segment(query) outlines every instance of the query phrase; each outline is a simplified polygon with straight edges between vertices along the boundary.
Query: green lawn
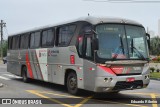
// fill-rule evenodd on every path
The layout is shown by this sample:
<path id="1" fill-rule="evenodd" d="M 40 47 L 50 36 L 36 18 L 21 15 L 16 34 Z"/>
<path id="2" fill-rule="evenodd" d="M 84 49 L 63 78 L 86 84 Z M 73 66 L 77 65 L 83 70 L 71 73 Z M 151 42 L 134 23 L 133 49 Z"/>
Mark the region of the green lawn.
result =
<path id="1" fill-rule="evenodd" d="M 150 73 L 151 75 L 150 74 L 151 78 L 160 78 L 160 72 L 154 72 Z"/>

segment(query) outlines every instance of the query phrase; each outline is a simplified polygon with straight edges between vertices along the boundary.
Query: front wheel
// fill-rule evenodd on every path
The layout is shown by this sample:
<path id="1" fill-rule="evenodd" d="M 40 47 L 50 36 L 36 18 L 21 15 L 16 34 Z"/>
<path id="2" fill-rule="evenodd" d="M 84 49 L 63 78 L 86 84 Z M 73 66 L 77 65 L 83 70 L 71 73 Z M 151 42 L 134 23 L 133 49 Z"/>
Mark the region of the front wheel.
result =
<path id="1" fill-rule="evenodd" d="M 113 92 L 109 92 L 115 94 L 121 92 L 119 91 L 111 91 Z"/>
<path id="2" fill-rule="evenodd" d="M 69 74 L 67 78 L 67 88 L 69 93 L 75 95 L 78 93 L 78 89 L 77 78 L 76 73 L 73 72 L 69 73 Z"/>
<path id="3" fill-rule="evenodd" d="M 22 72 L 23 83 L 24 81 L 25 83 L 29 82 L 29 78 L 27 76 L 27 68 L 25 67 L 23 67 Z"/>

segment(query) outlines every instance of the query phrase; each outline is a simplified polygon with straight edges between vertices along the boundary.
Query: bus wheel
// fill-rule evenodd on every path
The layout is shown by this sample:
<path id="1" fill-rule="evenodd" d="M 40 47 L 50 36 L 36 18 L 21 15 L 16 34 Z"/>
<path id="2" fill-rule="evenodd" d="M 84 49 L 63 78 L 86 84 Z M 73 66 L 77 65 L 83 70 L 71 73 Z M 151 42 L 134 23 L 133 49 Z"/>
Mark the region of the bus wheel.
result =
<path id="1" fill-rule="evenodd" d="M 28 81 L 29 83 L 29 78 L 27 76 L 27 69 L 28 68 L 24 67 L 22 69 L 22 74 L 23 82 L 27 83 Z"/>
<path id="2" fill-rule="evenodd" d="M 77 77 L 75 73 L 73 72 L 69 73 L 69 74 L 67 78 L 67 87 L 68 91 L 70 94 L 74 94 L 74 95 L 78 93 L 77 79 Z"/>
<path id="3" fill-rule="evenodd" d="M 111 91 L 113 92 L 109 92 L 115 94 L 121 92 L 119 91 Z"/>

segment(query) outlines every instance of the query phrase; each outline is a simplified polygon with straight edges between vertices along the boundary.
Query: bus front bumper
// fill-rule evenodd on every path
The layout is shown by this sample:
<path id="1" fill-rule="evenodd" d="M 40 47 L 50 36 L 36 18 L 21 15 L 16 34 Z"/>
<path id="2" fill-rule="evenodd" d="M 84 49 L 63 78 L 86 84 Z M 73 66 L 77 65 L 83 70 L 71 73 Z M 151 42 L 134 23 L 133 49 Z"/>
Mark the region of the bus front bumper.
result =
<path id="1" fill-rule="evenodd" d="M 150 81 L 149 75 L 147 74 L 145 75 L 124 76 L 107 77 L 97 77 L 95 81 L 95 87 L 94 92 L 111 92 L 125 90 L 130 90 L 137 89 L 146 88 L 148 85 Z M 131 79 L 131 81 L 128 81 L 128 79 Z"/>

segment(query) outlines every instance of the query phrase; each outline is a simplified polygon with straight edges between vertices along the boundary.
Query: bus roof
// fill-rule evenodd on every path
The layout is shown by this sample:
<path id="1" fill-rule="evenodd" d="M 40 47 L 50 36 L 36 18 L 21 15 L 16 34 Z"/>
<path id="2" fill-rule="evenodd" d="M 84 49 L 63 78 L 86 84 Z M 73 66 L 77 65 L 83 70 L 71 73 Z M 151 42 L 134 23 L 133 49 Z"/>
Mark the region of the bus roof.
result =
<path id="1" fill-rule="evenodd" d="M 137 25 L 141 26 L 143 25 L 135 21 L 127 19 L 122 18 L 108 17 L 100 17 L 86 16 L 88 17 L 83 17 L 73 20 L 67 21 L 60 23 L 48 25 L 46 26 L 38 27 L 28 30 L 24 31 L 9 35 L 10 36 L 21 34 L 34 31 L 38 30 L 52 27 L 62 25 L 71 23 L 75 22 L 82 21 L 88 22 L 94 25 L 98 24 L 99 23 L 123 23 Z"/>

